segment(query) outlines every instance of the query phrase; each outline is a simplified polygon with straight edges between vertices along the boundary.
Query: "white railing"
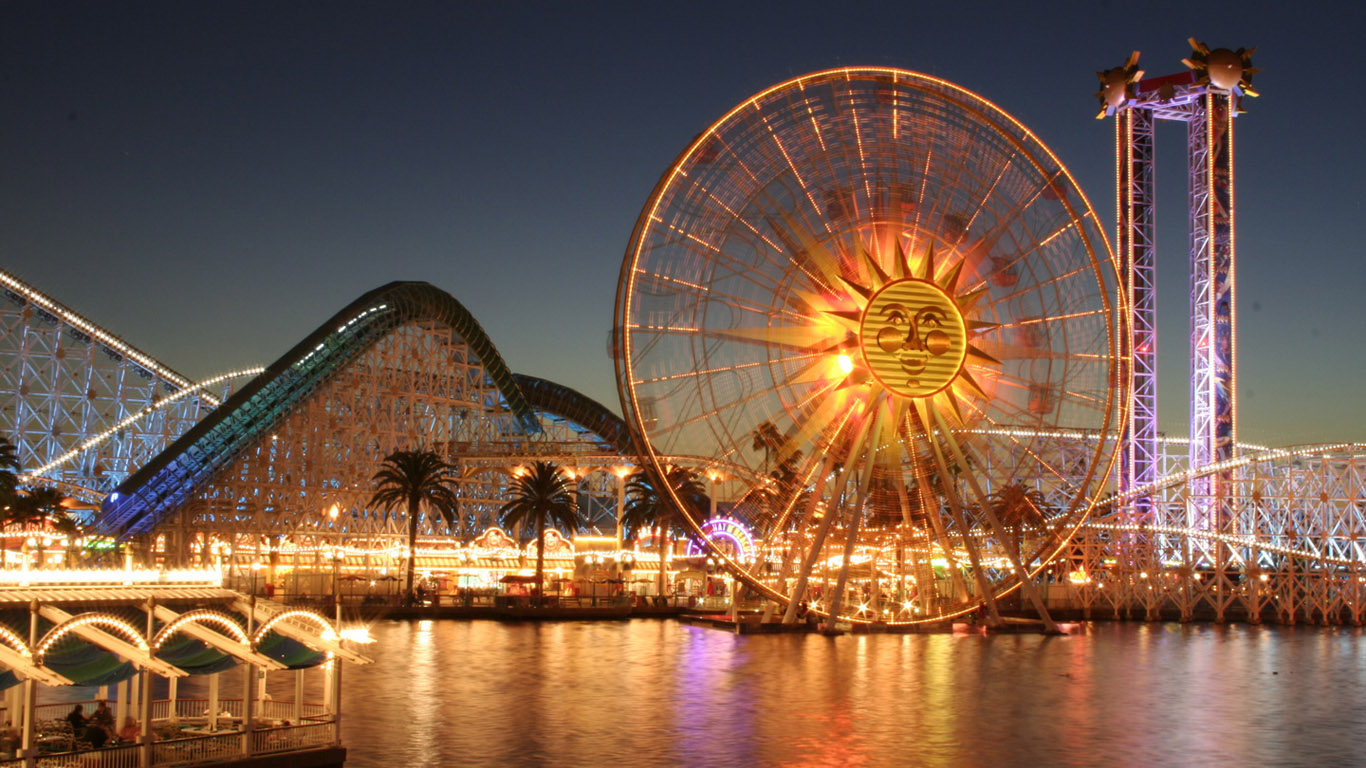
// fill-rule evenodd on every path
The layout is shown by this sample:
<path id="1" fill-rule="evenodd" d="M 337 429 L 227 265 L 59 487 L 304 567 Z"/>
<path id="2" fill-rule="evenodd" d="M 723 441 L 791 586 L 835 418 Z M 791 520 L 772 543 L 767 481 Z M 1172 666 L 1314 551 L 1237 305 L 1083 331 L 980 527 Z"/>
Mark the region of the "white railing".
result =
<path id="1" fill-rule="evenodd" d="M 153 764 L 159 766 L 216 760 L 242 755 L 242 734 L 234 732 L 156 742 L 153 746 Z"/>
<path id="2" fill-rule="evenodd" d="M 334 742 L 334 727 L 332 723 L 310 723 L 310 724 L 261 729 L 253 732 L 253 753 L 266 753 L 297 750 L 328 745 Z"/>
<path id="3" fill-rule="evenodd" d="M 34 764 L 37 768 L 138 768 L 140 760 L 140 748 L 137 744 L 90 751 L 64 752 L 37 755 Z"/>
<path id="4" fill-rule="evenodd" d="M 296 719 L 294 702 L 290 700 L 279 701 L 275 700 L 266 700 L 259 703 L 255 716 L 262 719 L 283 721 Z"/>
<path id="5" fill-rule="evenodd" d="M 199 735 L 179 731 L 178 723 L 207 723 L 208 699 L 178 698 L 173 704 L 168 700 L 151 701 L 153 727 L 161 734 L 152 746 L 152 766 L 172 766 L 235 758 L 243 754 L 244 734 L 239 730 Z M 96 750 L 89 749 L 73 750 L 78 744 L 65 717 L 77 703 L 84 704 L 87 716 L 94 711 L 96 700 L 86 702 L 49 703 L 35 706 L 35 736 L 38 748 L 52 750 L 35 755 L 31 764 L 37 768 L 137 768 L 140 762 L 141 745 L 112 746 Z M 336 733 L 331 714 L 323 704 L 288 700 L 264 700 L 253 710 L 258 722 L 286 722 L 290 725 L 257 727 L 250 736 L 253 753 L 278 753 L 336 744 Z M 240 698 L 218 700 L 219 727 L 240 727 L 244 703 Z M 18 768 L 26 765 L 23 759 L 0 754 L 0 768 Z M 0 706 L 0 723 L 6 722 L 10 713 Z"/>

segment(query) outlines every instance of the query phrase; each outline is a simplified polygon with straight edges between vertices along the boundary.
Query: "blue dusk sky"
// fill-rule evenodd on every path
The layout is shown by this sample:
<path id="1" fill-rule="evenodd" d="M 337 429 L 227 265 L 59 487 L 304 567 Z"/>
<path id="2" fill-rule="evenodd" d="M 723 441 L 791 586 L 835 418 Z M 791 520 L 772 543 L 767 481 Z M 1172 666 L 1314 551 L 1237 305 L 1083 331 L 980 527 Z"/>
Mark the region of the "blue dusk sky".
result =
<path id="1" fill-rule="evenodd" d="M 1113 222 L 1113 127 L 1095 119 L 1096 70 L 1118 65 L 1136 48 L 1149 75 L 1181 71 L 1189 35 L 1216 47 L 1255 47 L 1257 98 L 1237 122 L 1238 312 L 1240 437 L 1250 442 L 1281 444 L 1366 439 L 1363 247 L 1352 233 L 1365 216 L 1366 112 L 1356 82 L 1366 11 L 1350 3 L 983 2 L 817 3 L 702 2 L 190 3 L 10 1 L 0 4 L 0 265 L 193 379 L 273 360 L 353 298 L 391 279 L 426 280 L 450 292 L 479 319 L 513 370 L 561 381 L 619 410 L 607 342 L 617 278 L 632 227 L 656 180 L 694 136 L 747 96 L 796 75 L 842 65 L 894 66 L 944 77 L 991 100 L 1029 126 L 1070 168 L 1105 222 Z M 1187 373 L 1184 129 L 1167 123 L 1158 139 L 1161 429 L 1185 434 Z"/>

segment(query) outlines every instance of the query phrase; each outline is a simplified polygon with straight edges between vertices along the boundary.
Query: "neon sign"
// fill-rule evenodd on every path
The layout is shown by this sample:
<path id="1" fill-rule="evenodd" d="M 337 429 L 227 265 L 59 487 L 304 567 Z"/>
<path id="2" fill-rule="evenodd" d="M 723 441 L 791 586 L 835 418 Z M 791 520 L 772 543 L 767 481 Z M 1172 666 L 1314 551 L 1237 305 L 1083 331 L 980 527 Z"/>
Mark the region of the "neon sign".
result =
<path id="1" fill-rule="evenodd" d="M 706 520 L 701 526 L 708 541 L 717 540 L 730 542 L 736 555 L 743 561 L 753 561 L 757 550 L 753 537 L 746 526 L 735 518 L 723 517 Z M 686 555 L 690 557 L 708 554 L 704 543 L 695 538 L 689 538 Z"/>

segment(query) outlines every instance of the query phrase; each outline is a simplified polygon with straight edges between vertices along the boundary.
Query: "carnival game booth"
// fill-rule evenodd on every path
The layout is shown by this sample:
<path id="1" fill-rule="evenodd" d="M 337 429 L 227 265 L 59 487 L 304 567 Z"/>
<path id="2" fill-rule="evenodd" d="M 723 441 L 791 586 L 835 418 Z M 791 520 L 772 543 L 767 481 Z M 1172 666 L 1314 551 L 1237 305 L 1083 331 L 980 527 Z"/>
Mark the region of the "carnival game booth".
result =
<path id="1" fill-rule="evenodd" d="M 293 753 L 290 760 L 297 765 L 340 764 L 340 662 L 370 663 L 348 646 L 364 639 L 317 612 L 285 606 L 224 589 L 219 571 L 0 571 L 0 687 L 5 693 L 1 711 L 0 766 L 49 766 L 94 765 L 117 768 L 231 761 L 254 755 Z M 110 702 L 105 728 L 67 716 L 80 703 L 89 717 L 99 700 Z M 292 675 L 293 695 L 270 696 L 266 691 L 267 676 Z M 193 697 L 178 696 L 181 681 L 196 677 Z M 304 693 L 321 689 L 323 695 L 310 702 Z"/>

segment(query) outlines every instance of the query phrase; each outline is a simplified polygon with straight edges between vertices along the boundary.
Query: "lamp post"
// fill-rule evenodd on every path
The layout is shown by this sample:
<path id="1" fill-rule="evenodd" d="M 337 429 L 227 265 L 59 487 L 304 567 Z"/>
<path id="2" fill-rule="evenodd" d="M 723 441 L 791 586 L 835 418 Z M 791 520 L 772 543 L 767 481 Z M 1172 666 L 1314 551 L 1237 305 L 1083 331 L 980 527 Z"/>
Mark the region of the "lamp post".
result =
<path id="1" fill-rule="evenodd" d="M 339 571 L 340 565 L 344 557 L 344 552 L 339 545 L 332 550 L 332 587 L 332 596 L 334 608 L 334 618 L 335 628 L 338 634 L 340 634 L 341 628 L 341 616 L 340 593 Z"/>
<path id="2" fill-rule="evenodd" d="M 329 525 L 334 543 L 332 552 L 333 568 L 333 594 L 334 604 L 339 604 L 338 567 L 338 561 L 341 555 L 341 536 L 338 527 L 338 521 L 340 513 L 340 505 L 335 502 L 327 508 L 325 515 L 329 521 Z"/>
<path id="3" fill-rule="evenodd" d="M 616 509 L 616 546 L 619 551 L 623 546 L 623 531 L 622 520 L 624 512 L 626 478 L 631 474 L 631 467 L 623 465 L 612 467 L 612 474 L 617 478 Z"/>
<path id="4" fill-rule="evenodd" d="M 251 596 L 253 604 L 257 593 L 257 577 L 263 566 L 259 559 L 252 562 L 250 567 L 251 573 Z"/>

